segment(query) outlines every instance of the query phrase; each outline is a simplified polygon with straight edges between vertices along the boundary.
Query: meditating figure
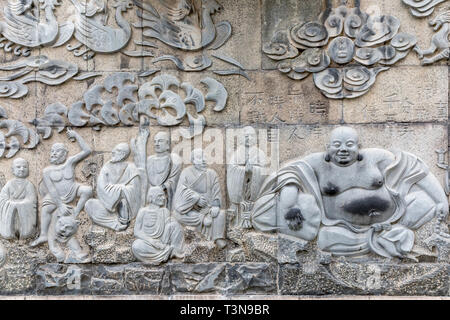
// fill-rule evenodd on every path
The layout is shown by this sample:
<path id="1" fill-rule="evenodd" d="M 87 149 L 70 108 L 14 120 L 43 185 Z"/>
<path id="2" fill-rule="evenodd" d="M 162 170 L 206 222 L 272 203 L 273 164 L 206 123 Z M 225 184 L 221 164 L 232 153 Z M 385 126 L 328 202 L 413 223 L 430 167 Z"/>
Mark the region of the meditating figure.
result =
<path id="1" fill-rule="evenodd" d="M 42 243 L 47 242 L 48 238 L 47 236 L 52 217 L 56 210 L 60 216 L 72 215 L 76 218 L 83 209 L 87 201 L 92 195 L 92 187 L 83 185 L 76 182 L 75 177 L 75 169 L 77 165 L 91 154 L 91 149 L 79 134 L 71 129 L 67 129 L 67 134 L 70 140 L 76 140 L 82 151 L 74 156 L 67 158 L 68 150 L 66 146 L 61 143 L 55 143 L 52 147 L 50 155 L 50 160 L 51 166 L 47 167 L 43 170 L 43 179 L 39 187 L 40 194 L 43 198 L 41 212 L 41 225 L 40 236 L 31 245 L 36 246 Z M 70 204 L 78 197 L 78 201 L 74 209 Z"/>
<path id="2" fill-rule="evenodd" d="M 182 226 L 174 218 L 170 216 L 170 212 L 166 207 L 166 196 L 161 187 L 150 187 L 148 194 L 147 201 L 149 205 L 139 211 L 134 229 L 134 233 L 137 240 L 133 241 L 132 250 L 134 255 L 140 261 L 151 264 L 159 264 L 166 261 L 171 257 L 184 258 L 184 234 Z"/>
<path id="3" fill-rule="evenodd" d="M 239 145 L 237 149 L 233 154 L 227 167 L 227 189 L 231 204 L 231 210 L 234 214 L 235 226 L 246 228 L 251 228 L 250 216 L 250 212 L 253 207 L 254 202 L 257 198 L 260 188 L 266 176 L 264 171 L 267 161 L 265 153 L 257 147 L 257 136 L 253 127 L 248 126 L 243 129 L 243 144 Z"/>
<path id="4" fill-rule="evenodd" d="M 310 221 L 320 221 L 305 234 L 297 231 L 300 238 L 311 240 L 318 234 L 318 245 L 321 250 L 337 255 L 351 256 L 373 252 L 384 257 L 415 258 L 413 250 L 415 236 L 414 231 L 438 215 L 448 217 L 448 202 L 444 191 L 435 177 L 421 160 L 410 153 L 399 151 L 392 152 L 381 149 L 361 149 L 356 131 L 348 127 L 340 127 L 332 131 L 326 152 L 312 154 L 301 160 L 292 162 L 266 180 L 251 217 L 261 229 L 277 229 L 281 220 L 291 218 L 300 212 L 304 219 L 301 223 L 306 224 L 310 215 Z M 309 205 L 299 199 L 309 196 Z"/>
<path id="5" fill-rule="evenodd" d="M 225 210 L 221 210 L 221 195 L 220 186 L 217 174 L 214 170 L 207 168 L 207 163 L 202 149 L 196 149 L 192 151 L 191 158 L 193 165 L 184 169 L 181 173 L 174 199 L 174 211 L 175 216 L 180 223 L 186 226 L 191 227 L 196 231 L 201 232 L 209 240 L 214 242 L 218 248 L 224 248 L 226 244 L 225 238 L 226 218 Z"/>
<path id="6" fill-rule="evenodd" d="M 86 204 L 86 211 L 92 220 L 99 225 L 117 231 L 121 231 L 125 230 L 136 216 L 141 206 L 141 182 L 140 173 L 135 164 L 125 161 L 129 156 L 131 151 L 127 143 L 120 143 L 112 149 L 111 160 L 104 165 L 99 174 L 97 182 L 97 195 L 98 199 L 90 199 Z"/>
<path id="7" fill-rule="evenodd" d="M 37 196 L 35 187 L 27 178 L 29 174 L 29 164 L 24 158 L 16 158 L 12 164 L 12 172 L 15 178 L 7 182 L 0 192 L 0 236 L 6 239 L 27 239 L 34 236 L 36 232 L 37 216 Z"/>

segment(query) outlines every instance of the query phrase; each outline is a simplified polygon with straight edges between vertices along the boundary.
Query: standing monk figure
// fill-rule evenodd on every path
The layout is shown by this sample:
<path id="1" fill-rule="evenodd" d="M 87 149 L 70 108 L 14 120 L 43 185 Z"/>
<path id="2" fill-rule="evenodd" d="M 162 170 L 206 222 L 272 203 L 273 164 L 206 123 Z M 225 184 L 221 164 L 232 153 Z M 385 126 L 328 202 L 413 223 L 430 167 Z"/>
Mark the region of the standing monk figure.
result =
<path id="1" fill-rule="evenodd" d="M 244 143 L 238 146 L 237 150 L 233 154 L 227 168 L 227 187 L 231 205 L 231 209 L 235 215 L 235 226 L 246 228 L 251 228 L 250 213 L 254 203 L 257 199 L 260 189 L 266 177 L 264 170 L 267 163 L 267 158 L 265 154 L 257 145 L 257 137 L 255 129 L 250 126 L 246 126 L 243 130 Z"/>
<path id="2" fill-rule="evenodd" d="M 168 208 L 172 208 L 172 200 L 176 189 L 179 176 L 180 176 L 182 163 L 181 158 L 176 154 L 170 152 L 170 137 L 168 133 L 162 132 L 158 132 L 154 138 L 155 155 L 149 156 L 147 160 L 147 171 L 149 184 L 149 188 L 159 186 L 165 191 L 168 201 Z"/>
<path id="3" fill-rule="evenodd" d="M 68 139 L 77 141 L 82 151 L 74 156 L 67 158 L 68 150 L 64 144 L 60 143 L 55 143 L 52 147 L 50 155 L 50 160 L 51 166 L 46 167 L 43 171 L 43 178 L 40 184 L 39 189 L 40 193 L 43 198 L 41 212 L 41 225 L 40 236 L 32 244 L 33 247 L 48 241 L 47 236 L 52 217 L 56 210 L 58 215 L 65 216 L 73 215 L 76 218 L 83 209 L 87 201 L 92 195 L 92 188 L 89 186 L 81 185 L 75 181 L 75 168 L 77 164 L 86 158 L 92 153 L 91 149 L 79 134 L 71 129 L 67 129 Z M 75 208 L 69 205 L 77 198 L 79 198 Z"/>

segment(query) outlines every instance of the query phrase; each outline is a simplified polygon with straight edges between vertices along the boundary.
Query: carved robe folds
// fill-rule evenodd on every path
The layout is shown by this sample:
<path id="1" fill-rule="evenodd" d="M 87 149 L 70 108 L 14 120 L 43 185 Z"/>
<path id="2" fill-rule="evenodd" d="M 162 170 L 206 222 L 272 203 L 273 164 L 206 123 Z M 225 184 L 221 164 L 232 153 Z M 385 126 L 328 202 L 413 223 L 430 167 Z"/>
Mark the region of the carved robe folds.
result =
<path id="1" fill-rule="evenodd" d="M 213 241 L 220 239 L 225 239 L 226 215 L 224 211 L 220 210 L 221 200 L 220 184 L 216 172 L 210 169 L 203 171 L 198 170 L 192 166 L 183 170 L 180 177 L 177 188 L 174 200 L 175 217 L 183 225 L 194 227 L 196 231 L 200 232 L 206 236 L 208 240 Z M 208 204 L 201 208 L 198 203 L 202 196 Z"/>
<path id="2" fill-rule="evenodd" d="M 35 188 L 31 182 L 25 179 L 13 179 L 6 184 L 1 191 L 0 196 L 0 235 L 6 239 L 15 239 L 17 234 L 20 239 L 26 239 L 31 237 L 35 234 L 37 219 L 37 197 Z"/>
<path id="3" fill-rule="evenodd" d="M 256 201 L 260 188 L 266 177 L 263 173 L 264 167 L 267 161 L 264 153 L 256 147 L 252 147 L 248 149 L 241 147 L 234 153 L 228 166 L 227 175 L 227 188 L 229 197 L 231 202 L 239 211 L 240 215 L 238 223 L 247 228 L 251 228 L 249 213 L 253 206 L 254 201 Z M 246 165 L 251 168 L 246 171 Z"/>
<path id="4" fill-rule="evenodd" d="M 167 261 L 171 256 L 181 256 L 184 242 L 184 235 L 182 227 L 175 219 L 171 218 L 169 210 L 165 208 L 158 208 L 154 209 L 144 208 L 139 211 L 137 218 L 134 232 L 137 239 L 133 242 L 132 249 L 133 253 L 137 259 L 143 262 L 158 264 Z"/>
<path id="5" fill-rule="evenodd" d="M 167 193 L 168 205 L 169 210 L 172 206 L 173 197 L 176 190 L 178 179 L 181 172 L 182 162 L 179 156 L 175 154 L 171 154 L 164 156 L 160 157 L 156 155 L 148 157 L 147 162 L 147 171 L 148 177 L 149 187 L 159 186 L 164 187 Z"/>
<path id="6" fill-rule="evenodd" d="M 96 224 L 115 230 L 121 225 L 127 225 L 137 214 L 141 204 L 140 183 L 140 173 L 134 164 L 126 162 L 115 163 L 109 162 L 101 170 L 98 178 L 97 187 L 97 193 L 98 199 L 91 199 L 86 204 L 86 211 Z"/>

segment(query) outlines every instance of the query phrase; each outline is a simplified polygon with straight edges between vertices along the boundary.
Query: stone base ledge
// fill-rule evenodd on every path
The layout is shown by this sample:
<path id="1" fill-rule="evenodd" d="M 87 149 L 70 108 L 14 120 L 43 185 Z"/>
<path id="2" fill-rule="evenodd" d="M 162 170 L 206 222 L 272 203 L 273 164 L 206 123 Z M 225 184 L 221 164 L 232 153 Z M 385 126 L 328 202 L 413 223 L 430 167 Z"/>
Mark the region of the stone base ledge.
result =
<path id="1" fill-rule="evenodd" d="M 174 295 L 170 296 L 148 295 L 119 295 L 115 296 L 93 295 L 82 295 L 78 296 L 64 295 L 62 296 L 0 296 L 0 300 L 187 300 L 185 301 L 192 300 L 300 300 L 304 301 L 317 300 L 450 300 L 450 297 L 440 296 L 431 297 L 429 296 L 360 296 L 356 295 L 338 296 L 292 296 L 270 295 L 227 296 L 217 295 Z"/>

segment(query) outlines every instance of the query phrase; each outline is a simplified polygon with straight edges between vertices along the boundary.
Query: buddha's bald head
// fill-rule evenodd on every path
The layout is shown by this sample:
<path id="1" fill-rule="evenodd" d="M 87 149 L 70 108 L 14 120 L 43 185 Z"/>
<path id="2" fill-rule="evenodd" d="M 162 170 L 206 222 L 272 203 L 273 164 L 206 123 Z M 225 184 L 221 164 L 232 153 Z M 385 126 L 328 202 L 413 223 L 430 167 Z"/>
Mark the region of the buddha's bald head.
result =
<path id="1" fill-rule="evenodd" d="M 161 187 L 157 186 L 153 187 L 150 187 L 147 194 L 147 202 L 150 203 L 160 206 L 161 206 L 165 205 L 166 199 L 165 193 Z"/>
<path id="2" fill-rule="evenodd" d="M 359 140 L 358 133 L 352 128 L 343 126 L 335 129 L 331 132 L 330 140 L 327 146 L 327 155 L 326 160 L 334 163 L 340 166 L 348 166 L 360 159 L 359 152 Z"/>

